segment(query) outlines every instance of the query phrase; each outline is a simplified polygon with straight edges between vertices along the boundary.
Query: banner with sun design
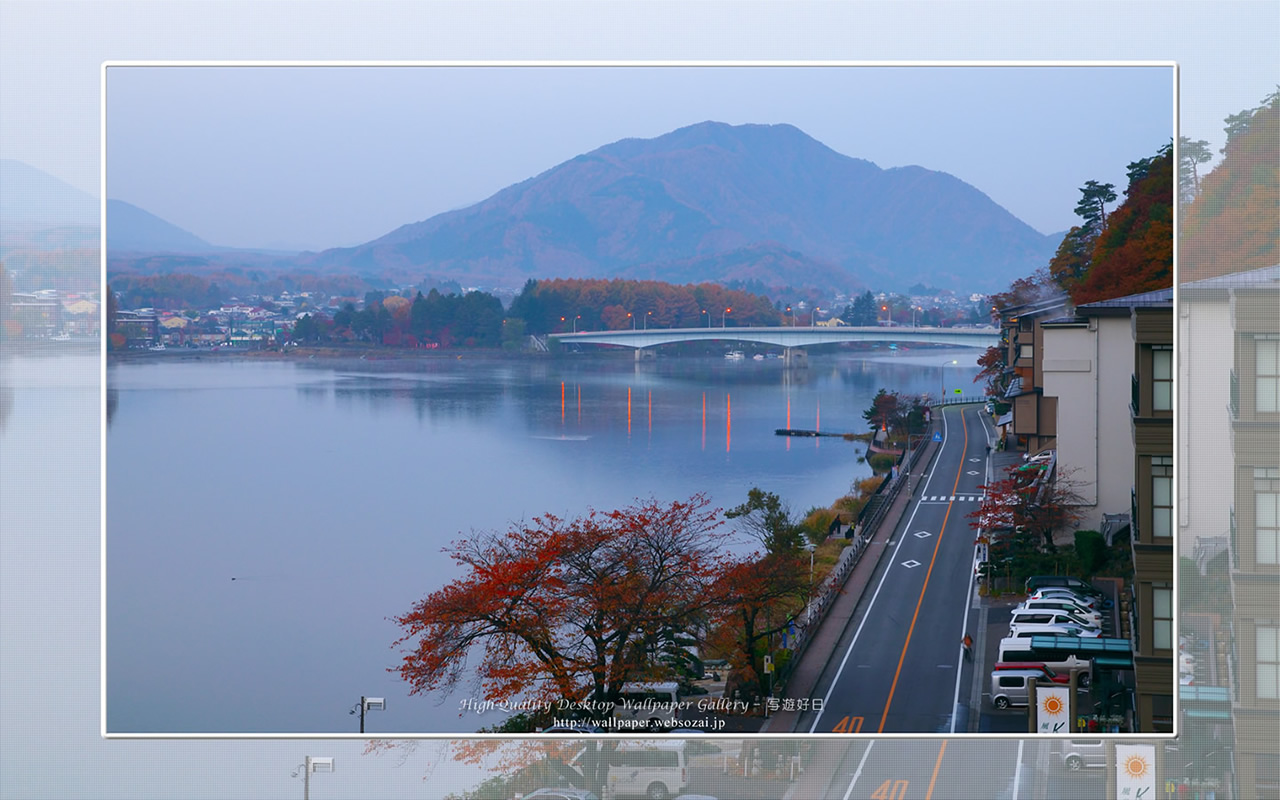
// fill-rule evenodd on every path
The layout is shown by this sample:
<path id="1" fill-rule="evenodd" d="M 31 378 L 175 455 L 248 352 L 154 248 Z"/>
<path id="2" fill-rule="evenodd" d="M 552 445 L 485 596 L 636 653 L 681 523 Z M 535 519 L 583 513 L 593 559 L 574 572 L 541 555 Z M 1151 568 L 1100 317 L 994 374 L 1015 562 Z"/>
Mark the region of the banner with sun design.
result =
<path id="1" fill-rule="evenodd" d="M 1069 733 L 1072 715 L 1070 686 L 1060 685 L 1045 685 L 1041 684 L 1036 687 L 1036 733 Z"/>
<path id="2" fill-rule="evenodd" d="M 1118 800 L 1152 800 L 1155 796 L 1156 779 L 1155 774 L 1155 745 L 1122 745 L 1116 744 L 1115 749 L 1115 759 L 1117 796 Z"/>

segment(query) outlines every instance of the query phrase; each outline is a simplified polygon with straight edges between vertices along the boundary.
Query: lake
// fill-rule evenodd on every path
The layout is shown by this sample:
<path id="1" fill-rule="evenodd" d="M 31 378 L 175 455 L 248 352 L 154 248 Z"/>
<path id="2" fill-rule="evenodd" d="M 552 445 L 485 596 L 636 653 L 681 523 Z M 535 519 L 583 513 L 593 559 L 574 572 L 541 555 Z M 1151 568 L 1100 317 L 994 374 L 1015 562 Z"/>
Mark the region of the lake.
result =
<path id="1" fill-rule="evenodd" d="M 397 626 L 388 620 L 460 574 L 441 548 L 474 530 L 502 529 L 545 512 L 570 517 L 654 497 L 665 503 L 704 491 L 718 508 L 737 506 L 754 486 L 779 494 L 796 513 L 828 505 L 868 474 L 862 442 L 775 436 L 782 426 L 852 433 L 868 430 L 862 415 L 879 387 L 908 393 L 975 392 L 977 349 L 813 353 L 808 368 L 788 369 L 779 361 L 667 358 L 647 362 L 585 356 L 542 359 L 475 357 L 357 362 L 156 359 L 108 366 L 106 529 L 107 729 L 114 733 L 355 733 L 359 722 L 347 712 L 363 695 L 387 698 L 387 709 L 368 714 L 367 732 L 470 732 L 503 718 L 460 713 L 467 686 L 448 696 L 411 696 L 395 674 Z"/>

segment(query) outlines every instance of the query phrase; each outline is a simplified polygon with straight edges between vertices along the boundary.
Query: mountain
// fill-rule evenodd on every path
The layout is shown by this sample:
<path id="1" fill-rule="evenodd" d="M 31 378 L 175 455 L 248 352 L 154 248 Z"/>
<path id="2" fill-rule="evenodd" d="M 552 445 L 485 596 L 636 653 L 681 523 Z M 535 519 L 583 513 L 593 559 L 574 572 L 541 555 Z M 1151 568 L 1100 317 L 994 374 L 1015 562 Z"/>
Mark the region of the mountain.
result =
<path id="1" fill-rule="evenodd" d="M 197 236 L 129 203 L 114 199 L 108 199 L 106 204 L 107 224 L 107 247 L 109 253 L 130 252 L 149 252 L 203 253 L 222 249 L 210 244 Z"/>
<path id="2" fill-rule="evenodd" d="M 36 168 L 12 159 L 0 159 L 0 218 L 7 227 L 13 226 L 28 231 L 70 226 L 86 226 L 97 227 L 99 222 L 99 205 L 96 198 Z"/>
<path id="3" fill-rule="evenodd" d="M 974 187 L 950 175 L 914 166 L 884 170 L 868 161 L 839 154 L 791 125 L 739 125 L 705 121 L 652 139 L 625 139 L 581 155 L 470 207 L 409 224 L 363 245 L 304 255 L 298 262 L 313 267 L 363 271 L 427 271 L 472 285 L 519 286 L 529 278 L 630 276 L 695 281 L 727 281 L 753 273 L 768 275 L 775 285 L 902 288 L 917 282 L 963 291 L 996 291 L 1048 262 L 1058 241 L 1027 226 Z"/>

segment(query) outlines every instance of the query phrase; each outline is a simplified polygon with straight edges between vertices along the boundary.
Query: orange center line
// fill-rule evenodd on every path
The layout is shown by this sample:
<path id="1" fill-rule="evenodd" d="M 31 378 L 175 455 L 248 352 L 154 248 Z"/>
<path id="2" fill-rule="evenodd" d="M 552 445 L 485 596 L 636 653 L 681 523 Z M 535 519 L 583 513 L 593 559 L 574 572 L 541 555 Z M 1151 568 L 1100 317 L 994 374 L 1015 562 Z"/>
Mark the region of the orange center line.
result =
<path id="1" fill-rule="evenodd" d="M 935 563 L 946 527 L 953 501 L 949 501 L 922 588 L 907 634 L 882 715 L 878 731 L 882 733 L 900 676 L 906 655 Z M 960 413 L 964 438 L 962 456 L 950 496 L 954 497 L 964 465 L 964 454 L 967 450 L 967 424 L 965 423 L 962 409 Z"/>
<path id="2" fill-rule="evenodd" d="M 925 796 L 925 800 L 931 800 L 932 795 L 946 748 L 948 741 L 944 739 L 941 743 L 941 746 L 935 764 L 931 779 Z"/>

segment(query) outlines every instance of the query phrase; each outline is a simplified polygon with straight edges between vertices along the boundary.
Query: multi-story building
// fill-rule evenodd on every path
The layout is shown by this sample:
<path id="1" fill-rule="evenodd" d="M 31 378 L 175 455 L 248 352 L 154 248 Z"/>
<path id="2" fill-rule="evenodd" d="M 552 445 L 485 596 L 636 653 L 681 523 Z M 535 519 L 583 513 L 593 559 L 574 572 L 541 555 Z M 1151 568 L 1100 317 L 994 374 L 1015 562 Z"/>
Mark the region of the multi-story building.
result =
<path id="1" fill-rule="evenodd" d="M 1169 289 L 1085 304 L 1050 318 L 1039 312 L 1025 328 L 1035 331 L 1032 350 L 1021 353 L 1020 361 L 1032 359 L 1028 372 L 1036 383 L 1022 386 L 1018 397 L 1037 397 L 1040 444 L 1056 446 L 1057 479 L 1070 480 L 1084 503 L 1079 528 L 1115 532 L 1114 519 L 1128 519 L 1134 573 L 1126 588 L 1129 609 L 1128 630 L 1133 645 L 1135 729 L 1146 732 L 1173 732 L 1175 643 L 1173 619 L 1173 291 Z M 1015 403 L 1015 431 L 1019 412 Z"/>
<path id="2" fill-rule="evenodd" d="M 1132 502 L 1134 451 L 1130 415 L 1120 412 L 1123 407 L 1116 399 L 1131 396 L 1135 357 L 1131 315 L 1135 305 L 1158 298 L 1169 303 L 1170 291 L 1083 305 L 1072 314 L 1042 321 L 1041 392 L 1056 407 L 1056 429 L 1070 433 L 1056 439 L 1056 458 L 1058 474 L 1069 476 L 1082 502 L 1080 529 L 1105 530 L 1108 516 L 1129 518 Z"/>
<path id="3" fill-rule="evenodd" d="M 1001 313 L 1002 340 L 1006 347 L 1005 361 L 1008 380 L 1004 399 L 1012 406 L 1012 420 L 1009 433 L 1014 439 L 1005 443 L 1012 449 L 1024 449 L 1031 454 L 1053 446 L 1057 433 L 1057 399 L 1043 393 L 1043 322 L 1063 315 L 1068 301 L 1064 294 L 1048 299 L 1006 308 Z"/>
<path id="4" fill-rule="evenodd" d="M 1232 767 L 1235 777 L 1235 797 L 1280 799 L 1280 403 L 1280 265 L 1183 284 L 1179 296 L 1179 336 L 1187 348 L 1179 374 L 1195 373 L 1179 390 L 1181 431 L 1178 453 L 1195 464 L 1180 480 L 1179 498 L 1193 494 L 1202 500 L 1179 511 L 1179 529 L 1204 538 L 1220 535 L 1224 526 L 1229 536 L 1232 641 L 1230 688 L 1235 745 Z"/>
<path id="5" fill-rule="evenodd" d="M 1131 297 L 1134 364 L 1129 411 L 1134 448 L 1130 540 L 1134 574 L 1131 590 L 1131 621 L 1138 730 L 1154 732 L 1174 731 L 1175 656 L 1177 652 L 1174 619 L 1174 577 L 1173 326 L 1172 290 Z"/>

